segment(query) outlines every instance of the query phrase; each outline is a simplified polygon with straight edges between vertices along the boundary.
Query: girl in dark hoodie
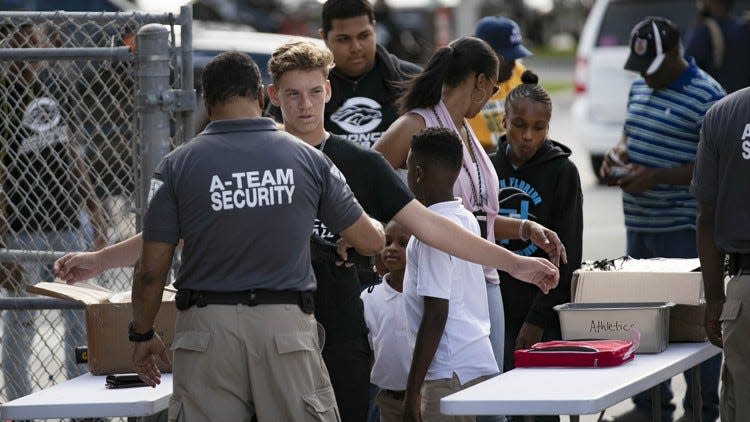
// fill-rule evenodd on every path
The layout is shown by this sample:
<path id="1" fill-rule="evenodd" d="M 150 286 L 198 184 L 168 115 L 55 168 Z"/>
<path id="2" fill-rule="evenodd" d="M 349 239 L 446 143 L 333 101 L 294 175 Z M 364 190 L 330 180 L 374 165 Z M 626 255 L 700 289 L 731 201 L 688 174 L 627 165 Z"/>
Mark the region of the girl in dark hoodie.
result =
<path id="1" fill-rule="evenodd" d="M 506 133 L 500 140 L 498 151 L 489 156 L 499 177 L 499 215 L 534 221 L 556 232 L 567 250 L 568 264 L 560 264 L 560 280 L 558 286 L 545 295 L 532 285 L 520 281 L 500 270 L 500 285 L 504 302 L 505 322 L 505 371 L 513 369 L 513 350 L 527 348 L 539 340 L 560 339 L 559 319 L 552 306 L 570 301 L 570 283 L 572 272 L 580 267 L 582 244 L 582 195 L 579 174 L 575 165 L 569 160 L 570 148 L 548 138 L 552 107 L 548 93 L 538 85 L 538 76 L 527 69 L 521 77 L 522 83 L 508 94 L 505 103 L 506 114 L 503 121 Z M 527 240 L 498 240 L 502 245 L 520 255 L 542 257 L 547 257 L 544 251 Z"/>

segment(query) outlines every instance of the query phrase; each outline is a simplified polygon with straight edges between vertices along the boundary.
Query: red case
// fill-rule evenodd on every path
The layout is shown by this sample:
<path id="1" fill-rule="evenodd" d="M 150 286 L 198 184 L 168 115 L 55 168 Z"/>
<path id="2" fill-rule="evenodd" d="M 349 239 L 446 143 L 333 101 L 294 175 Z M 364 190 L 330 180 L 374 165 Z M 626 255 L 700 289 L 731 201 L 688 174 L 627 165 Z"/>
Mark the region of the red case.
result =
<path id="1" fill-rule="evenodd" d="M 588 340 L 584 341 L 551 341 L 534 344 L 530 349 L 514 351 L 515 367 L 608 367 L 620 365 L 633 359 L 635 350 L 638 344 L 630 340 Z"/>

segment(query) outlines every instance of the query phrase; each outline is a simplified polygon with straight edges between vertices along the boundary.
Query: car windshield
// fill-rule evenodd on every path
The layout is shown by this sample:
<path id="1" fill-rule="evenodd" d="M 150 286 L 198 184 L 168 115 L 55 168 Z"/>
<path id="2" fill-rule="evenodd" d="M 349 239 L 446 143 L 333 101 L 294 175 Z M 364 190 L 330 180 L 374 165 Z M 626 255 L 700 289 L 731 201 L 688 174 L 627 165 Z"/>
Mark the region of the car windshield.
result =
<path id="1" fill-rule="evenodd" d="M 694 25 L 697 17 L 697 13 L 694 2 L 688 2 L 684 0 L 642 0 L 638 1 L 614 1 L 609 4 L 602 22 L 596 42 L 597 47 L 620 46 L 627 46 L 632 28 L 647 16 L 660 16 L 668 18 L 678 26 L 684 35 L 685 31 Z M 736 1 L 735 11 L 750 9 L 750 0 Z"/>

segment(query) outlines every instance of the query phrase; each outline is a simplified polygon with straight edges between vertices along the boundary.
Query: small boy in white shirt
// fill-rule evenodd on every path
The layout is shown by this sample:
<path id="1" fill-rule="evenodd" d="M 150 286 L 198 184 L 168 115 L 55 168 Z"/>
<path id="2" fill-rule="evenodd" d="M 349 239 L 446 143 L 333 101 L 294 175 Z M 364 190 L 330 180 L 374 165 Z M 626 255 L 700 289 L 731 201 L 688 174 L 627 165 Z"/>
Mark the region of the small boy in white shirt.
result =
<path id="1" fill-rule="evenodd" d="M 416 337 L 404 405 L 404 420 L 419 420 L 432 421 L 473 421 L 474 417 L 451 417 L 440 414 L 440 399 L 448 395 L 496 375 L 499 371 L 489 339 L 490 325 L 484 274 L 481 266 L 449 255 L 412 238 L 407 248 L 407 262 L 404 283 L 404 299 L 410 334 Z M 453 131 L 441 128 L 429 128 L 414 136 L 407 162 L 407 181 L 416 198 L 431 210 L 452 220 L 479 236 L 479 226 L 475 217 L 463 207 L 461 200 L 453 196 L 453 186 L 461 168 L 463 154 L 461 141 Z"/>
<path id="2" fill-rule="evenodd" d="M 406 260 L 406 247 L 412 234 L 394 220 L 385 226 L 385 246 L 380 255 L 383 264 L 389 272 L 385 275 L 382 283 L 362 292 L 361 296 L 364 306 L 364 315 L 369 332 L 368 337 L 374 356 L 370 380 L 381 389 L 376 398 L 376 403 L 379 409 L 381 422 L 401 422 L 403 418 L 403 401 L 405 394 L 407 377 L 412 355 L 413 343 L 409 338 L 404 306 L 402 291 Z"/>

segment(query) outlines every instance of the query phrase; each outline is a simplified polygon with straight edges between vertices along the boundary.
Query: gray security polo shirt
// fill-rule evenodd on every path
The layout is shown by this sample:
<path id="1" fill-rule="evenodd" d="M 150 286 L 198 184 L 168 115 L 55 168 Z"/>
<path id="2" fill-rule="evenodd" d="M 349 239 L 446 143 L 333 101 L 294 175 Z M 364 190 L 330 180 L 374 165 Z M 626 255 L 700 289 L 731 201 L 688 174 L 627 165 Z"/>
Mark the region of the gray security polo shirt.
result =
<path id="1" fill-rule="evenodd" d="M 184 238 L 182 262 L 175 284 L 178 288 L 214 291 L 239 291 L 253 288 L 306 290 L 315 288 L 316 282 L 311 268 L 309 239 L 316 216 L 332 230 L 339 232 L 353 224 L 362 215 L 362 210 L 338 169 L 319 151 L 291 135 L 277 130 L 271 119 L 259 119 L 213 121 L 199 136 L 165 156 L 157 168 L 151 183 L 149 206 L 144 219 L 143 239 L 149 241 L 175 243 Z"/>
<path id="2" fill-rule="evenodd" d="M 717 246 L 725 252 L 736 253 L 750 253 L 750 88 L 745 88 L 730 95 L 719 101 L 707 112 L 702 128 L 693 177 L 690 188 L 691 193 L 701 202 L 715 205 L 715 238 Z"/>

